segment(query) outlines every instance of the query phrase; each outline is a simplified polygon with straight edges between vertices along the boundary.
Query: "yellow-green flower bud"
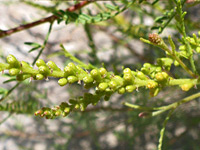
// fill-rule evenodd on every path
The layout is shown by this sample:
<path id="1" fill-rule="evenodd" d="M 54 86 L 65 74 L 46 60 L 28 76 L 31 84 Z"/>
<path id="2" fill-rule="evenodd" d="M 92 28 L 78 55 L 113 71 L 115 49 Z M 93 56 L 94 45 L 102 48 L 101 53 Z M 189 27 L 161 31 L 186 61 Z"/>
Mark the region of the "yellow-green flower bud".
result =
<path id="1" fill-rule="evenodd" d="M 125 88 L 123 87 L 119 89 L 118 92 L 120 94 L 124 94 L 125 92 Z"/>
<path id="2" fill-rule="evenodd" d="M 107 74 L 107 70 L 104 68 L 100 68 L 99 71 L 102 77 L 103 75 L 103 77 Z"/>
<path id="3" fill-rule="evenodd" d="M 138 76 L 136 77 L 142 80 L 147 80 L 148 79 L 144 73 L 140 71 L 138 71 L 136 76 Z"/>
<path id="4" fill-rule="evenodd" d="M 90 72 L 90 73 L 93 78 L 98 81 L 101 80 L 101 75 L 99 71 L 100 70 L 94 69 Z"/>
<path id="5" fill-rule="evenodd" d="M 64 68 L 65 76 L 74 75 L 74 70 L 68 66 L 67 66 Z"/>
<path id="6" fill-rule="evenodd" d="M 83 78 L 84 83 L 92 83 L 94 80 L 89 73 L 88 75 Z"/>
<path id="7" fill-rule="evenodd" d="M 131 74 L 131 69 L 130 68 L 126 68 L 123 70 L 123 74 Z"/>
<path id="8" fill-rule="evenodd" d="M 51 112 L 47 110 L 46 111 L 45 110 L 43 114 L 46 116 L 52 115 L 51 114 Z"/>
<path id="9" fill-rule="evenodd" d="M 168 79 L 168 74 L 165 72 L 158 72 L 158 74 L 157 72 L 155 76 L 157 80 L 158 81 L 163 81 L 167 79 Z"/>
<path id="10" fill-rule="evenodd" d="M 44 75 L 40 74 L 36 74 L 35 79 L 38 80 L 43 80 L 44 79 Z"/>
<path id="11" fill-rule="evenodd" d="M 55 114 L 56 116 L 60 116 L 62 112 L 60 111 L 62 110 L 56 110 Z"/>
<path id="12" fill-rule="evenodd" d="M 74 108 L 77 109 L 81 108 L 80 107 L 79 103 L 78 105 L 77 103 Z"/>
<path id="13" fill-rule="evenodd" d="M 20 63 L 19 62 L 14 56 L 10 54 L 10 55 L 7 56 L 7 60 L 8 64 L 12 65 L 11 66 L 11 67 L 18 68 L 20 67 Z"/>
<path id="14" fill-rule="evenodd" d="M 101 91 L 107 90 L 105 89 L 108 87 L 108 83 L 102 82 L 104 83 L 100 83 L 98 86 L 98 89 Z"/>
<path id="15" fill-rule="evenodd" d="M 62 78 L 58 80 L 58 84 L 61 86 L 62 86 L 66 85 L 68 81 L 67 80 L 66 78 Z"/>
<path id="16" fill-rule="evenodd" d="M 137 87 L 133 85 L 130 85 L 126 86 L 126 91 L 130 93 L 134 91 L 136 88 Z"/>
<path id="17" fill-rule="evenodd" d="M 70 107 L 66 107 L 64 110 L 65 113 L 69 113 L 71 109 Z"/>
<path id="18" fill-rule="evenodd" d="M 39 66 L 39 69 L 38 69 L 40 73 L 44 75 L 48 75 L 50 72 L 49 68 L 46 66 Z"/>
<path id="19" fill-rule="evenodd" d="M 180 65 L 178 61 L 175 60 L 174 63 L 175 66 L 179 66 Z"/>
<path id="20" fill-rule="evenodd" d="M 74 75 L 76 74 L 77 69 L 74 63 L 70 63 L 64 68 L 65 76 Z"/>
<path id="21" fill-rule="evenodd" d="M 133 73 L 125 73 L 123 77 L 125 81 L 131 84 L 134 79 L 133 75 L 131 74 Z"/>
<path id="22" fill-rule="evenodd" d="M 158 83 L 154 81 L 150 80 L 152 81 L 149 81 L 147 85 L 146 84 L 147 88 L 150 88 L 148 89 L 156 88 L 158 85 Z"/>
<path id="23" fill-rule="evenodd" d="M 196 50 L 197 53 L 200 53 L 200 47 L 197 47 Z"/>
<path id="24" fill-rule="evenodd" d="M 109 83 L 109 87 L 114 90 L 116 89 L 118 85 L 116 81 L 111 80 Z"/>
<path id="25" fill-rule="evenodd" d="M 47 63 L 48 67 L 49 67 L 54 70 L 57 71 L 61 71 L 61 69 L 52 61 L 48 61 Z"/>
<path id="26" fill-rule="evenodd" d="M 9 74 L 12 76 L 17 76 L 15 75 L 19 74 L 20 70 L 16 68 L 12 68 L 10 69 L 9 70 Z"/>
<path id="27" fill-rule="evenodd" d="M 185 45 L 181 45 L 180 47 L 179 45 L 179 50 L 181 51 L 185 51 L 186 49 Z"/>
<path id="28" fill-rule="evenodd" d="M 68 76 L 67 79 L 69 83 L 73 83 L 78 81 L 78 78 L 75 76 Z"/>
<path id="29" fill-rule="evenodd" d="M 144 62 L 143 67 L 149 69 L 151 66 L 151 64 L 149 63 L 145 63 Z"/>
<path id="30" fill-rule="evenodd" d="M 76 65 L 74 63 L 70 62 L 67 66 L 73 69 L 74 70 L 76 70 Z"/>
<path id="31" fill-rule="evenodd" d="M 21 66 L 22 68 L 26 68 L 31 67 L 27 62 L 23 61 L 21 61 Z"/>
<path id="32" fill-rule="evenodd" d="M 38 116 L 42 114 L 44 112 L 42 110 L 38 110 L 35 112 L 35 116 Z"/>
<path id="33" fill-rule="evenodd" d="M 39 58 L 36 62 L 37 67 L 44 66 L 46 66 L 46 62 L 45 64 L 44 60 L 40 59 Z"/>
<path id="34" fill-rule="evenodd" d="M 192 83 L 187 83 L 185 84 L 184 84 L 180 86 L 183 91 L 188 91 L 195 85 Z"/>

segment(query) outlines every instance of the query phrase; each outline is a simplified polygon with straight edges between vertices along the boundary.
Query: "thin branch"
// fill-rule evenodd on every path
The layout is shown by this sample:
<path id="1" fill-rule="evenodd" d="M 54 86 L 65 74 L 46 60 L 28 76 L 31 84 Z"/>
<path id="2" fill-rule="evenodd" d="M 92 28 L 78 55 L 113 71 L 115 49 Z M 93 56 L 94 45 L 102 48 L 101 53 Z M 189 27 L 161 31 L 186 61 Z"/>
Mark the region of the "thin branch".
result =
<path id="1" fill-rule="evenodd" d="M 56 20 L 57 18 L 58 20 L 58 16 L 54 15 L 51 15 L 51 16 L 44 18 L 41 19 L 37 21 L 22 25 L 19 26 L 8 30 L 0 30 L 0 38 L 2 38 L 10 35 L 14 33 L 28 29 L 44 23 L 49 22 L 51 23 L 52 22 Z M 80 9 L 91 2 L 92 1 L 83 1 L 79 3 L 66 9 L 66 11 L 71 12 L 73 12 Z"/>

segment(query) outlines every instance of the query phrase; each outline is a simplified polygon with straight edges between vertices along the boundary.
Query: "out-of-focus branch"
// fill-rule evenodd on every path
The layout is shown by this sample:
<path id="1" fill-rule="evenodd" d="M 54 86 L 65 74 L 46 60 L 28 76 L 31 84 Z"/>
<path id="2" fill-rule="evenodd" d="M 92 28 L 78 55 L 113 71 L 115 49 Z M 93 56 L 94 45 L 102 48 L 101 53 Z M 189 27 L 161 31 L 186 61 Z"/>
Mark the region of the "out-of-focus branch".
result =
<path id="1" fill-rule="evenodd" d="M 10 35 L 14 33 L 28 29 L 47 22 L 52 22 L 56 20 L 57 19 L 59 18 L 55 15 L 51 15 L 51 16 L 44 18 L 41 19 L 37 21 L 22 25 L 19 26 L 8 30 L 0 30 L 0 38 L 2 38 Z M 80 9 L 91 2 L 93 1 L 83 1 L 79 3 L 66 9 L 66 11 L 71 12 L 73 12 Z"/>

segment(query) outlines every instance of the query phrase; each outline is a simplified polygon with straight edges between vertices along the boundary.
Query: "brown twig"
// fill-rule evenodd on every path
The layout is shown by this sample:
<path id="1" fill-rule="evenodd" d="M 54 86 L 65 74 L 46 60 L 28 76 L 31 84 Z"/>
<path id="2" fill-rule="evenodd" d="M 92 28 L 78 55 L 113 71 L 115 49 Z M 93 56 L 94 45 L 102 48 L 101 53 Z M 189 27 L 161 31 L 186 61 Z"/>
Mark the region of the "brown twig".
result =
<path id="1" fill-rule="evenodd" d="M 19 26 L 8 30 L 2 31 L 4 30 L 0 30 L 0 38 L 2 38 L 17 32 L 31 28 L 44 23 L 48 22 L 52 22 L 56 20 L 57 18 L 58 20 L 58 16 L 54 15 L 51 15 L 51 16 L 44 18 L 41 19 L 37 21 L 22 25 Z M 89 1 L 85 0 L 87 1 L 83 1 L 75 5 L 70 7 L 67 9 L 66 10 L 66 11 L 71 12 L 73 12 L 80 9 L 91 2 L 93 1 Z"/>

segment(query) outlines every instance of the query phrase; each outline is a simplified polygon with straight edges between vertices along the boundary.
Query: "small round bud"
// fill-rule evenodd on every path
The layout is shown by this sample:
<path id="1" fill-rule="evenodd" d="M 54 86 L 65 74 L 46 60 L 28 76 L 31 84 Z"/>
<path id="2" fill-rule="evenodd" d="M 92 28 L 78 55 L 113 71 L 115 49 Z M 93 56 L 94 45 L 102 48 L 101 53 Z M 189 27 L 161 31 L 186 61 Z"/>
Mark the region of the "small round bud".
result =
<path id="1" fill-rule="evenodd" d="M 49 67 L 54 70 L 57 71 L 61 71 L 61 69 L 52 61 L 48 61 L 47 63 L 48 67 Z"/>
<path id="2" fill-rule="evenodd" d="M 90 74 L 86 76 L 83 78 L 84 83 L 92 83 L 94 81 Z"/>
<path id="3" fill-rule="evenodd" d="M 70 107 L 66 107 L 64 110 L 65 113 L 69 113 L 71 109 Z"/>
<path id="4" fill-rule="evenodd" d="M 38 69 L 40 73 L 44 75 L 48 75 L 50 72 L 49 68 L 46 66 L 39 66 L 39 69 Z"/>
<path id="5" fill-rule="evenodd" d="M 70 62 L 67 66 L 73 69 L 74 70 L 76 70 L 76 65 L 74 63 Z"/>
<path id="6" fill-rule="evenodd" d="M 27 68 L 31 66 L 26 62 L 24 61 L 21 61 L 21 67 L 23 68 Z"/>
<path id="7" fill-rule="evenodd" d="M 152 88 L 156 88 L 158 85 L 158 83 L 154 81 L 149 81 L 147 85 L 147 88 L 152 89 Z"/>
<path id="8" fill-rule="evenodd" d="M 181 51 L 185 51 L 186 49 L 185 45 L 181 45 L 180 47 L 179 45 L 179 50 Z"/>
<path id="9" fill-rule="evenodd" d="M 12 76 L 17 76 L 15 75 L 19 74 L 20 70 L 16 68 L 12 68 L 10 69 L 9 70 L 9 74 Z"/>
<path id="10" fill-rule="evenodd" d="M 20 67 L 20 63 L 18 61 L 14 56 L 10 54 L 10 55 L 7 56 L 7 61 L 12 67 L 19 68 Z"/>
<path id="11" fill-rule="evenodd" d="M 79 103 L 78 105 L 77 103 L 74 108 L 77 109 L 81 108 L 80 107 Z"/>
<path id="12" fill-rule="evenodd" d="M 123 87 L 119 89 L 118 92 L 120 94 L 124 94 L 125 92 L 125 88 Z"/>
<path id="13" fill-rule="evenodd" d="M 78 78 L 75 76 L 68 76 L 67 79 L 69 83 L 73 83 L 78 81 Z"/>
<path id="14" fill-rule="evenodd" d="M 36 74 L 35 79 L 38 80 L 43 80 L 44 78 L 45 77 L 41 74 Z"/>
<path id="15" fill-rule="evenodd" d="M 62 112 L 60 111 L 62 110 L 56 110 L 55 114 L 56 116 L 60 116 Z"/>
<path id="16" fill-rule="evenodd" d="M 93 78 L 98 81 L 101 79 L 101 75 L 99 71 L 100 70 L 94 69 L 90 72 L 90 73 Z"/>
<path id="17" fill-rule="evenodd" d="M 144 62 L 143 67 L 149 69 L 151 66 L 151 64 L 149 63 L 145 63 Z"/>
<path id="18" fill-rule="evenodd" d="M 35 116 L 38 116 L 42 114 L 44 112 L 41 110 L 39 110 L 35 112 Z"/>
<path id="19" fill-rule="evenodd" d="M 178 61 L 175 60 L 174 63 L 175 66 L 179 66 L 180 65 Z"/>
<path id="20" fill-rule="evenodd" d="M 191 83 L 187 83 L 182 85 L 181 84 L 181 89 L 184 91 L 188 91 L 195 85 Z"/>
<path id="21" fill-rule="evenodd" d="M 200 47 L 197 47 L 196 50 L 197 53 L 200 53 Z"/>
<path id="22" fill-rule="evenodd" d="M 46 116 L 52 115 L 51 114 L 51 112 L 47 110 L 46 111 L 45 110 L 43 114 Z"/>
<path id="23" fill-rule="evenodd" d="M 123 70 L 123 74 L 128 74 L 126 73 L 131 74 L 131 69 L 130 68 L 126 68 Z"/>
<path id="24" fill-rule="evenodd" d="M 145 74 L 144 76 L 144 73 L 140 71 L 138 71 L 136 76 L 140 79 L 143 80 L 147 80 L 149 78 L 147 78 Z"/>
<path id="25" fill-rule="evenodd" d="M 123 77 L 125 81 L 132 83 L 132 82 L 134 78 L 132 74 L 130 73 L 126 73 L 126 75 L 125 73 Z"/>
<path id="26" fill-rule="evenodd" d="M 44 66 L 46 66 L 46 62 L 45 64 L 44 60 L 40 59 L 39 58 L 36 62 L 37 67 Z"/>
<path id="27" fill-rule="evenodd" d="M 99 71 L 101 75 L 101 76 L 105 76 L 107 74 L 107 70 L 104 68 L 100 68 Z"/>
<path id="28" fill-rule="evenodd" d="M 98 87 L 100 91 L 104 91 L 108 86 L 108 83 L 102 82 L 104 83 L 100 83 L 98 86 Z"/>
<path id="29" fill-rule="evenodd" d="M 136 88 L 137 87 L 133 85 L 130 85 L 126 86 L 126 91 L 130 93 L 134 91 Z"/>
<path id="30" fill-rule="evenodd" d="M 74 75 L 74 73 L 75 73 L 73 69 L 68 66 L 67 66 L 64 68 L 65 76 Z"/>
<path id="31" fill-rule="evenodd" d="M 112 89 L 116 89 L 118 85 L 116 81 L 111 80 L 109 83 L 109 87 Z"/>
<path id="32" fill-rule="evenodd" d="M 67 80 L 66 78 L 62 78 L 58 80 L 58 84 L 61 86 L 62 86 L 66 85 L 68 81 Z"/>

